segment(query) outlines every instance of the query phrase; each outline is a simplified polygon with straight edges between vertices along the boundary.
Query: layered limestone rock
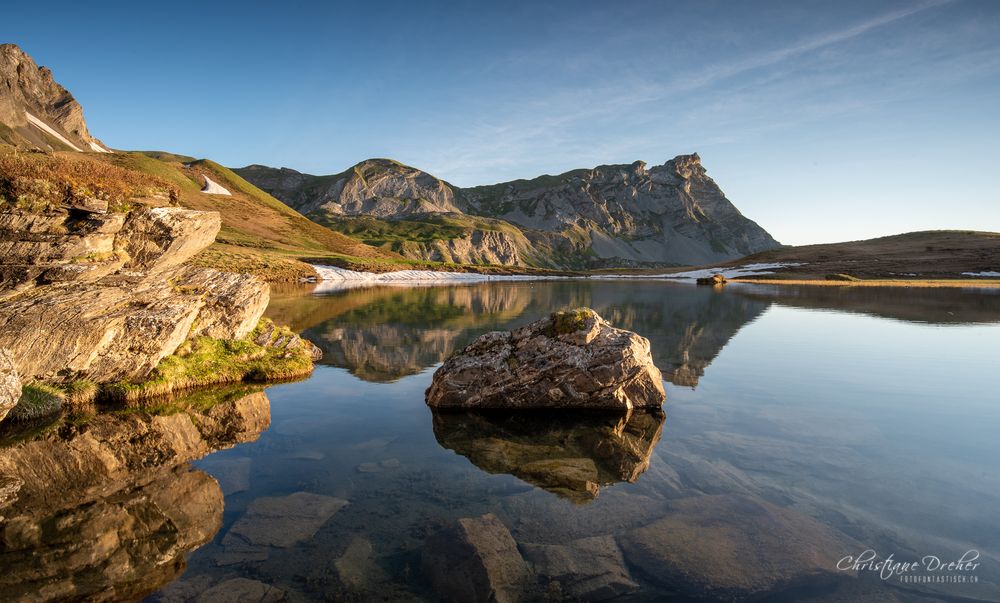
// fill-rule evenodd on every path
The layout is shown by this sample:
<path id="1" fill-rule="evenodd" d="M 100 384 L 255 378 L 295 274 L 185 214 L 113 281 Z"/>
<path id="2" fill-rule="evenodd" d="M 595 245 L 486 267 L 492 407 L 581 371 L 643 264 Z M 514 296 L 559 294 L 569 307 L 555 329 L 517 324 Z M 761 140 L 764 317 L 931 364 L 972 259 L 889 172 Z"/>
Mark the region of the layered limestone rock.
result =
<path id="1" fill-rule="evenodd" d="M 516 266 L 526 266 L 527 262 L 520 251 L 527 246 L 527 241 L 519 241 L 515 235 L 504 231 L 475 229 L 460 237 L 435 240 L 427 242 L 406 241 L 394 246 L 393 250 L 409 258 L 431 261 L 472 264 L 486 264 Z"/>
<path id="2" fill-rule="evenodd" d="M 14 44 L 1 44 L 0 49 L 0 122 L 15 132 L 18 137 L 14 142 L 25 142 L 44 149 L 65 149 L 81 151 L 108 152 L 107 148 L 89 133 L 83 115 L 82 107 L 67 90 L 54 81 L 51 70 L 38 66 L 31 57 Z"/>
<path id="3" fill-rule="evenodd" d="M 581 245 L 606 263 L 650 262 L 684 264 L 701 264 L 735 258 L 778 247 L 778 243 L 760 226 L 742 215 L 707 174 L 697 154 L 678 156 L 662 165 L 647 169 L 645 162 L 637 161 L 630 165 L 612 165 L 568 172 L 564 174 L 461 190 L 462 207 L 469 213 L 498 217 L 523 227 L 582 237 Z"/>
<path id="4" fill-rule="evenodd" d="M 566 312 L 559 312 L 511 332 L 497 331 L 482 335 L 462 351 L 448 359 L 435 373 L 426 395 L 427 404 L 436 408 L 493 408 L 498 409 L 565 408 L 630 410 L 634 408 L 660 408 L 665 398 L 661 374 L 653 363 L 648 340 L 634 333 L 612 327 L 592 310 L 584 308 Z"/>
<path id="5" fill-rule="evenodd" d="M 270 405 L 264 393 L 235 389 L 220 392 L 216 403 L 203 410 L 206 401 L 201 397 L 193 407 L 182 398 L 174 402 L 184 411 L 162 416 L 137 413 L 98 414 L 82 425 L 68 424 L 0 449 L 0 567 L 0 592 L 14 601 L 74 600 L 137 600 L 177 577 L 184 568 L 186 554 L 210 540 L 222 525 L 223 497 L 216 480 L 205 473 L 191 470 L 187 463 L 212 451 L 255 439 L 270 425 Z"/>
<path id="6" fill-rule="evenodd" d="M 484 472 L 509 474 L 577 504 L 587 503 L 595 499 L 602 488 L 618 482 L 635 482 L 647 469 L 663 428 L 664 416 L 660 411 L 636 411 L 624 414 L 581 412 L 475 412 L 433 411 L 433 430 L 439 444 L 467 458 Z"/>
<path id="7" fill-rule="evenodd" d="M 0 349 L 0 421 L 4 418 L 12 408 L 17 405 L 21 395 L 21 381 L 12 357 L 8 351 L 4 349 Z"/>
<path id="8" fill-rule="evenodd" d="M 237 339 L 249 334 L 263 314 L 270 296 L 267 284 L 251 276 L 183 266 L 184 262 L 212 243 L 220 227 L 219 214 L 170 207 L 137 208 L 125 213 L 97 213 L 65 209 L 39 214 L 10 209 L 0 211 L 0 328 L 0 347 L 9 349 L 22 380 L 38 379 L 52 381 L 86 378 L 99 383 L 141 379 L 190 336 L 205 335 L 219 339 Z"/>

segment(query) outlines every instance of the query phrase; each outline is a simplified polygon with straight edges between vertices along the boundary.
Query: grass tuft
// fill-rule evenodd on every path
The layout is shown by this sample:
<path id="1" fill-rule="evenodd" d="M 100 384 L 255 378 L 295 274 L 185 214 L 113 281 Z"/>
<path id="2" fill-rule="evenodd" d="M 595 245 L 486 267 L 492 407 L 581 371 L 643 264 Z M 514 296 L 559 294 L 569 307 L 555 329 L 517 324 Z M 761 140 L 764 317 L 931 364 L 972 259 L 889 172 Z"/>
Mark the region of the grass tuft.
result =
<path id="1" fill-rule="evenodd" d="M 113 401 L 129 403 L 205 385 L 251 381 L 257 382 L 289 379 L 309 374 L 313 366 L 309 351 L 292 343 L 300 341 L 287 327 L 273 328 L 269 320 L 263 318 L 256 329 L 245 338 L 238 340 L 221 340 L 204 337 L 197 337 L 186 342 L 174 354 L 163 359 L 147 380 L 138 383 L 120 382 L 106 386 L 105 393 Z M 255 338 L 273 329 L 274 331 L 263 345 L 256 343 Z"/>

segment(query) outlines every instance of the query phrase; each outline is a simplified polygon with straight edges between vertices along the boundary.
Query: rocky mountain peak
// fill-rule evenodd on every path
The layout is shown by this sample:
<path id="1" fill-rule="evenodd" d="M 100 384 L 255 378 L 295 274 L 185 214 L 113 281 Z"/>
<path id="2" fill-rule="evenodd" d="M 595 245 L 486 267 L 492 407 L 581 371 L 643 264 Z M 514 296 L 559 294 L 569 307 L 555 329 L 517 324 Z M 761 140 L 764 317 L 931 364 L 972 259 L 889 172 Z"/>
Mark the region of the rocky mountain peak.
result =
<path id="1" fill-rule="evenodd" d="M 72 150 L 92 152 L 109 152 L 104 145 L 90 134 L 83 116 L 83 109 L 69 91 L 55 81 L 50 69 L 38 66 L 32 58 L 15 44 L 1 44 L 0 49 L 0 122 L 10 133 L 0 129 L 0 140 L 24 146 L 55 150 Z"/>

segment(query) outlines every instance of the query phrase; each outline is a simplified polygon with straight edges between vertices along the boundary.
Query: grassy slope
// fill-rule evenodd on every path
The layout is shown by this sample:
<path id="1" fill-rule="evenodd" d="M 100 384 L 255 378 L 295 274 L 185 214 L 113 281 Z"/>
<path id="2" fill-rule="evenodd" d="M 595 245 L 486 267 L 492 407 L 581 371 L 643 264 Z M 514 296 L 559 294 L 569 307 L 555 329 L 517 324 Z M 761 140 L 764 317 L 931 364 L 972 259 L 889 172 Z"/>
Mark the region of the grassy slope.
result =
<path id="1" fill-rule="evenodd" d="M 177 185 L 180 190 L 179 204 L 193 209 L 219 211 L 222 216 L 223 226 L 215 244 L 196 258 L 194 263 L 217 268 L 258 274 L 270 280 L 290 280 L 313 275 L 312 269 L 297 260 L 304 257 L 323 258 L 345 262 L 357 261 L 393 264 L 403 259 L 391 252 L 373 248 L 356 240 L 318 225 L 219 164 L 208 160 L 189 161 L 189 157 L 151 151 L 119 154 L 108 159 L 122 166 L 153 175 Z M 233 196 L 209 195 L 200 192 L 205 175 L 229 190 Z"/>

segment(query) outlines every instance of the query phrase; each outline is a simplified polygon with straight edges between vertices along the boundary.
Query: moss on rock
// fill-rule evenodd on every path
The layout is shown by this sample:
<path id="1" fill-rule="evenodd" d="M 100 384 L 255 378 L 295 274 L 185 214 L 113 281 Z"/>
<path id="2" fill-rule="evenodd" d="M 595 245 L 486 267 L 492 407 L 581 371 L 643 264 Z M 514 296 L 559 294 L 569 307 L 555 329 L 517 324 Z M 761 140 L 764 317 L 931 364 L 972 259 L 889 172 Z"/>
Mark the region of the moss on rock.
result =
<path id="1" fill-rule="evenodd" d="M 185 342 L 174 354 L 163 359 L 147 380 L 139 382 L 120 382 L 105 387 L 106 396 L 115 401 L 132 402 L 199 386 L 248 381 L 258 382 L 284 380 L 309 374 L 313 367 L 311 347 L 286 327 L 276 327 L 267 319 L 262 319 L 254 331 L 244 338 L 236 340 L 222 340 L 205 337 L 196 337 Z"/>

